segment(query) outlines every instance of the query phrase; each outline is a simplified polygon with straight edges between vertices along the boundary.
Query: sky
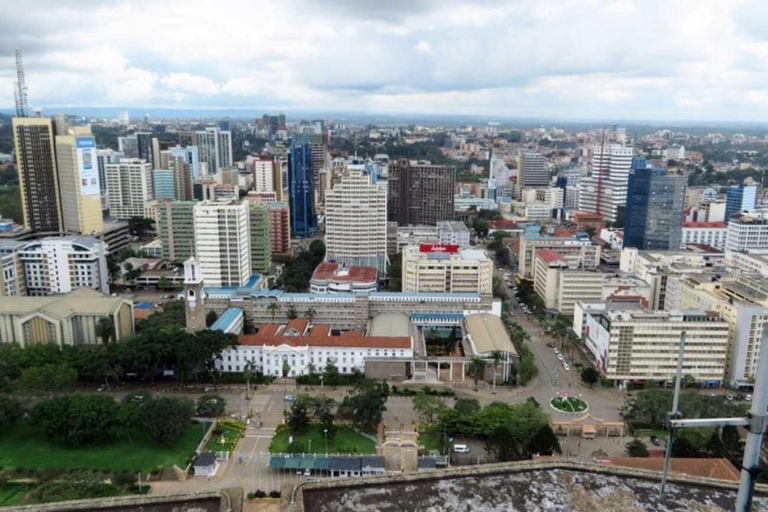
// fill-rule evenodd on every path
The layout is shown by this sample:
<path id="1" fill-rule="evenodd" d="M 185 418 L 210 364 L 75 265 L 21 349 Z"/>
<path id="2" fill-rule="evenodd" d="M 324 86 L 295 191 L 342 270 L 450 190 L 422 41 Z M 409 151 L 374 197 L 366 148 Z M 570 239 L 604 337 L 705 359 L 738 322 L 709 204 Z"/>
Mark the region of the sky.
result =
<path id="1" fill-rule="evenodd" d="M 0 108 L 13 108 L 14 49 L 23 49 L 31 107 L 62 107 L 169 108 L 190 109 L 240 108 L 263 112 L 302 110 L 369 113 L 477 115 L 521 118 L 760 122 L 768 120 L 768 2 L 761 0 L 411 0 L 205 0 L 28 0 L 5 3 L 0 21 Z"/>

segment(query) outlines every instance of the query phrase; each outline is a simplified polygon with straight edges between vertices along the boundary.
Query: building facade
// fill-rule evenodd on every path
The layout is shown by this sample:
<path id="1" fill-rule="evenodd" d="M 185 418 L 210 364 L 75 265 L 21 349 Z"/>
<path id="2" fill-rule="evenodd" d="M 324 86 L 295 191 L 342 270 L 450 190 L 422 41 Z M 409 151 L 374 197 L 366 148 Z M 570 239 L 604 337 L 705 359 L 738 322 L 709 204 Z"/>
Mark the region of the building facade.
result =
<path id="1" fill-rule="evenodd" d="M 376 267 L 380 275 L 386 275 L 387 257 L 387 189 L 386 184 L 373 183 L 370 175 L 361 170 L 351 169 L 334 188 L 326 192 L 325 207 L 325 232 L 326 260 L 340 262 L 347 266 Z"/>
<path id="2" fill-rule="evenodd" d="M 290 207 L 290 228 L 293 235 L 301 237 L 310 236 L 314 233 L 317 227 L 317 218 L 315 208 L 315 186 L 312 155 L 310 143 L 299 143 L 295 141 L 290 146 L 288 157 L 288 183 Z"/>
<path id="3" fill-rule="evenodd" d="M 742 215 L 738 217 L 734 216 L 728 222 L 726 241 L 726 251 L 742 251 L 752 249 L 759 249 L 768 247 L 768 219 L 749 215 Z"/>
<path id="4" fill-rule="evenodd" d="M 268 205 L 252 205 L 248 207 L 251 251 L 251 267 L 253 272 L 268 273 L 271 266 L 271 255 L 272 249 L 270 233 L 271 213 Z"/>
<path id="5" fill-rule="evenodd" d="M 757 196 L 757 185 L 746 185 L 742 184 L 727 187 L 726 196 L 725 219 L 728 220 L 735 214 L 748 213 L 752 212 L 755 208 Z"/>
<path id="6" fill-rule="evenodd" d="M 18 256 L 24 269 L 24 277 L 28 296 L 42 296 L 67 293 L 77 288 L 91 288 L 105 294 L 109 293 L 106 257 L 106 244 L 94 238 L 69 236 L 65 237 L 49 237 L 31 242 L 18 249 Z"/>
<path id="7" fill-rule="evenodd" d="M 444 244 L 450 244 L 465 247 L 470 245 L 470 231 L 464 223 L 460 221 L 442 221 L 437 223 L 437 237 L 440 242 Z"/>
<path id="8" fill-rule="evenodd" d="M 683 213 L 686 182 L 687 178 L 681 175 L 668 173 L 666 169 L 648 167 L 645 160 L 634 159 L 632 172 L 629 176 L 624 231 L 624 247 L 634 247 L 646 250 L 679 250 L 681 246 Z"/>
<path id="9" fill-rule="evenodd" d="M 284 255 L 290 253 L 290 242 L 291 234 L 289 206 L 284 202 L 269 202 L 270 220 L 270 236 L 272 253 Z"/>
<path id="10" fill-rule="evenodd" d="M 251 252 L 247 203 L 202 202 L 194 205 L 195 254 L 202 267 L 202 276 L 206 285 L 217 287 L 231 287 L 244 286 L 251 278 Z"/>
<path id="11" fill-rule="evenodd" d="M 593 302 L 603 300 L 605 274 L 597 271 L 575 270 L 569 269 L 566 259 L 559 254 L 549 249 L 542 249 L 537 252 L 534 267 L 534 290 L 542 299 L 547 310 L 568 314 L 573 313 L 575 305 L 578 301 Z"/>
<path id="12" fill-rule="evenodd" d="M 593 147 L 591 163 L 592 171 L 591 177 L 581 179 L 579 187 L 579 210 L 594 212 L 600 214 L 606 222 L 616 222 L 623 218 L 622 210 L 626 203 L 627 193 L 627 187 L 632 160 L 634 153 L 633 149 L 619 145 L 612 144 Z"/>
<path id="13" fill-rule="evenodd" d="M 93 234 L 103 230 L 101 190 L 95 140 L 89 127 L 68 127 L 65 135 L 56 135 L 56 153 L 62 209 L 62 217 L 64 230 L 69 233 L 83 235 Z"/>
<path id="14" fill-rule="evenodd" d="M 701 244 L 710 246 L 725 251 L 727 238 L 727 224 L 724 222 L 683 222 L 682 229 L 682 235 L 681 246 L 685 247 L 692 244 Z"/>
<path id="15" fill-rule="evenodd" d="M 152 177 L 152 165 L 140 159 L 124 159 L 117 163 L 106 164 L 106 171 L 108 187 L 109 207 L 111 216 L 118 219 L 127 219 L 144 216 L 144 203 L 152 199 L 153 186 Z"/>
<path id="16" fill-rule="evenodd" d="M 550 178 L 548 169 L 546 167 L 546 161 L 543 155 L 537 152 L 525 151 L 521 151 L 517 157 L 517 198 L 522 198 L 522 191 L 527 188 L 546 188 L 549 184 Z"/>
<path id="17" fill-rule="evenodd" d="M 327 261 L 319 264 L 313 273 L 310 283 L 310 293 L 368 293 L 377 291 L 378 279 L 378 273 L 375 267 L 346 266 L 334 261 Z"/>
<path id="18" fill-rule="evenodd" d="M 404 292 L 423 293 L 469 293 L 492 294 L 493 262 L 483 250 L 461 249 L 455 246 L 449 246 L 429 244 L 405 247 L 402 254 L 402 288 Z"/>
<path id="19" fill-rule="evenodd" d="M 563 237 L 534 234 L 524 234 L 520 239 L 520 244 L 518 256 L 518 273 L 522 278 L 529 279 L 533 277 L 535 255 L 538 250 L 548 248 L 564 257 L 569 267 L 573 269 L 588 270 L 596 269 L 600 263 L 601 246 L 593 244 L 589 236 L 585 234 L 578 234 L 571 237 Z"/>
<path id="20" fill-rule="evenodd" d="M 158 204 L 158 230 L 162 246 L 162 259 L 178 264 L 182 263 L 194 254 L 195 244 L 194 213 L 194 206 L 199 203 L 195 201 L 165 201 Z"/>
<path id="21" fill-rule="evenodd" d="M 13 117 L 12 125 L 24 227 L 34 232 L 59 232 L 63 229 L 60 190 L 55 151 L 53 124 L 50 118 Z"/>
<path id="22" fill-rule="evenodd" d="M 253 175 L 253 184 L 255 191 L 261 193 L 275 192 L 275 200 L 282 201 L 282 196 L 283 188 L 281 166 L 275 157 L 264 155 L 252 159 L 251 163 Z"/>
<path id="23" fill-rule="evenodd" d="M 397 222 L 399 226 L 418 225 L 435 225 L 440 221 L 449 221 L 454 219 L 454 196 L 455 168 L 446 166 L 405 160 L 390 161 L 388 180 L 389 191 L 388 200 L 388 220 Z"/>

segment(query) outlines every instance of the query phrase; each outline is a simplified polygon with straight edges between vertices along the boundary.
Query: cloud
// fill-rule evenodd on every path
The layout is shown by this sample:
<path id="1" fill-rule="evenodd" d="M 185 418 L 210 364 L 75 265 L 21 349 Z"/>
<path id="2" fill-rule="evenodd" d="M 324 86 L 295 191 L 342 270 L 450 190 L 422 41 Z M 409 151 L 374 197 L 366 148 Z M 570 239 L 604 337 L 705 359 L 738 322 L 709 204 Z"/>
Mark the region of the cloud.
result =
<path id="1" fill-rule="evenodd" d="M 204 0 L 31 0 L 6 6 L 0 22 L 0 106 L 13 106 L 13 49 L 24 48 L 31 104 L 38 106 L 192 107 L 236 107 L 467 114 L 571 118 L 765 120 L 768 108 L 763 91 L 768 89 L 768 9 L 761 1 L 679 0 L 403 0 L 268 1 L 222 0 L 214 5 Z"/>

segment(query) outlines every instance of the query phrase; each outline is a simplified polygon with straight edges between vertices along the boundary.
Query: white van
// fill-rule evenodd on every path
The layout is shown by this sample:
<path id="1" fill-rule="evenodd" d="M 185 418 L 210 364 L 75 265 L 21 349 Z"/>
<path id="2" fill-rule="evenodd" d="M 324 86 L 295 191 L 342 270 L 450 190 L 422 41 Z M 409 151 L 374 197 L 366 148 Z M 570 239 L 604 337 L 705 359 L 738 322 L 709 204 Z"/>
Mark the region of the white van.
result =
<path id="1" fill-rule="evenodd" d="M 470 448 L 466 445 L 460 444 L 455 444 L 453 447 L 453 452 L 459 454 L 465 454 L 470 452 Z"/>

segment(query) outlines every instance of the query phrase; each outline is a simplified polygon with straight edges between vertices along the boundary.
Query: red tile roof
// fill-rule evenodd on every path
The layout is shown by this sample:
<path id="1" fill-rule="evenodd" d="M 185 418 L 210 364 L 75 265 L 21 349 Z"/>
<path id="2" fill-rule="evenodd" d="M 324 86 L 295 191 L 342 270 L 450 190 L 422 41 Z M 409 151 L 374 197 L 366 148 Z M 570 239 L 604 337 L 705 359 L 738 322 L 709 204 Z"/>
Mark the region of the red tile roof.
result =
<path id="1" fill-rule="evenodd" d="M 516 223 L 510 220 L 502 219 L 497 220 L 488 220 L 488 228 L 491 230 L 500 230 L 513 229 L 517 229 Z"/>
<path id="2" fill-rule="evenodd" d="M 727 227 L 726 222 L 696 222 L 691 221 L 687 222 L 683 222 L 683 228 L 697 228 L 701 229 L 703 228 L 722 229 Z"/>
<path id="3" fill-rule="evenodd" d="M 545 248 L 537 250 L 537 255 L 542 258 L 545 262 L 550 263 L 554 262 L 559 261 L 565 262 L 566 261 L 563 256 L 554 251 L 550 249 Z"/>
<path id="4" fill-rule="evenodd" d="M 411 337 L 403 337 L 365 336 L 357 331 L 348 331 L 339 336 L 332 335 L 330 325 L 313 325 L 309 331 L 302 335 L 283 335 L 293 326 L 299 326 L 295 322 L 302 321 L 306 326 L 306 319 L 295 319 L 290 322 L 281 330 L 279 325 L 267 324 L 262 326 L 257 334 L 247 335 L 241 335 L 238 342 L 243 345 L 259 346 L 263 345 L 274 346 L 286 345 L 296 347 L 305 346 L 328 347 L 382 348 L 389 349 L 412 349 Z"/>
<path id="5" fill-rule="evenodd" d="M 318 265 L 313 274 L 312 280 L 330 280 L 342 282 L 356 282 L 367 283 L 376 282 L 377 278 L 377 269 L 373 267 L 351 266 L 346 268 L 347 272 L 339 273 L 340 263 L 333 261 L 328 261 Z"/>
<path id="6" fill-rule="evenodd" d="M 581 211 L 575 211 L 572 215 L 576 223 L 587 221 L 603 221 L 602 216 L 598 214 L 593 212 Z"/>

